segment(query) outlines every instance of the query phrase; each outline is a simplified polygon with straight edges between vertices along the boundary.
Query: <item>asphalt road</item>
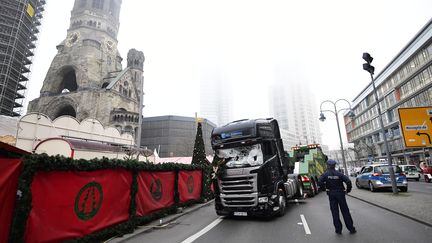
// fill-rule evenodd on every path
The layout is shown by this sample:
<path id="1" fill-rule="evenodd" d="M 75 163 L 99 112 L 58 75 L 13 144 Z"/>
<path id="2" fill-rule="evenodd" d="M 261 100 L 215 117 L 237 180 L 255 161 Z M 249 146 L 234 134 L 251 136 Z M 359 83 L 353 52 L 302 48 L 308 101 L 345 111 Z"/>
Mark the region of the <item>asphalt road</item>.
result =
<path id="1" fill-rule="evenodd" d="M 248 217 L 240 218 L 233 218 L 219 217 L 214 213 L 213 203 L 192 213 L 184 215 L 172 223 L 151 231 L 140 234 L 124 242 L 142 242 L 157 243 L 161 242 L 172 243 L 185 242 L 203 243 L 222 242 L 226 243 L 253 242 L 352 242 L 427 242 L 432 238 L 432 228 L 416 222 L 404 217 L 371 205 L 351 197 L 347 198 L 358 234 L 351 235 L 345 228 L 342 235 L 335 235 L 326 193 L 321 193 L 316 197 L 307 199 L 300 203 L 291 203 L 285 216 L 269 220 Z M 206 228 L 209 230 L 192 240 L 184 241 Z"/>
<path id="2" fill-rule="evenodd" d="M 427 195 L 432 196 L 432 183 L 427 183 L 423 181 L 418 181 L 420 182 L 414 181 L 408 181 L 408 187 L 410 192 L 415 192 L 427 194 Z"/>

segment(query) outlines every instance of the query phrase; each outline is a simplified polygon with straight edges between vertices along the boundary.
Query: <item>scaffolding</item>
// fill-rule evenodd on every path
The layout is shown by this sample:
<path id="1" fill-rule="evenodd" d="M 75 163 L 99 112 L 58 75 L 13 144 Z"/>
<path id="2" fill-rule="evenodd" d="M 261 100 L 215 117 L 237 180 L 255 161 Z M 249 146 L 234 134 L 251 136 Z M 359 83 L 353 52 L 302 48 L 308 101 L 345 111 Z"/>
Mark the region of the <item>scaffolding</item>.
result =
<path id="1" fill-rule="evenodd" d="M 20 116 L 22 111 L 23 104 L 31 63 L 32 65 L 33 52 L 41 23 L 42 15 L 46 1 L 44 0 L 1 0 L 0 5 L 0 115 L 15 116 Z"/>

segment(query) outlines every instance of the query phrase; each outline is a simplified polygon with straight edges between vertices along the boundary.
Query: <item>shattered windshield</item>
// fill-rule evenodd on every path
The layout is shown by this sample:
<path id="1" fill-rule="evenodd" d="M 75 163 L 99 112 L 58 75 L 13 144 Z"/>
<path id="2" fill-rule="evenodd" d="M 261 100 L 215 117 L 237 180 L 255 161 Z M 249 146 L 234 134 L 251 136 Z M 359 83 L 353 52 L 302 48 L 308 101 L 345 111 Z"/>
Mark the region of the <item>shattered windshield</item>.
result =
<path id="1" fill-rule="evenodd" d="M 225 159 L 227 168 L 242 167 L 257 166 L 263 164 L 263 155 L 260 144 L 255 145 L 247 146 L 235 148 L 225 149 L 220 149 L 216 152 L 218 157 Z"/>

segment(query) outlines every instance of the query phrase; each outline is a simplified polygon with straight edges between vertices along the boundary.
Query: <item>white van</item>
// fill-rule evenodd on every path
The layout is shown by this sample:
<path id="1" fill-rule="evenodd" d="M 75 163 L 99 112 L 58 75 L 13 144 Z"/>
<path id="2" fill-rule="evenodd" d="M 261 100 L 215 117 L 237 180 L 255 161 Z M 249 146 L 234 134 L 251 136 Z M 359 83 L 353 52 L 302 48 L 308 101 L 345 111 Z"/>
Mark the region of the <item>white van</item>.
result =
<path id="1" fill-rule="evenodd" d="M 405 174 L 407 179 L 416 179 L 414 180 L 419 181 L 420 177 L 421 177 L 420 170 L 414 165 L 399 165 L 399 166 Z"/>

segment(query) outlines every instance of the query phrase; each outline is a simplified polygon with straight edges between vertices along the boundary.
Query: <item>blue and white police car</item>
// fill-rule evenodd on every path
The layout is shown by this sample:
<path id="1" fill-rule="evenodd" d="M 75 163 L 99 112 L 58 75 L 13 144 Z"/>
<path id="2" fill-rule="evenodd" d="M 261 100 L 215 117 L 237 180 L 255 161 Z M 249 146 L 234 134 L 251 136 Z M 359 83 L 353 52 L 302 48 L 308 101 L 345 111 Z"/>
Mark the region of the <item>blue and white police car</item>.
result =
<path id="1" fill-rule="evenodd" d="M 359 174 L 356 178 L 355 185 L 356 183 L 357 188 L 369 188 L 374 193 L 377 189 L 390 188 L 392 187 L 390 174 L 389 172 L 390 166 L 385 164 L 372 164 L 363 166 Z M 402 171 L 400 167 L 396 165 L 392 165 L 396 180 L 397 188 L 402 192 L 407 192 L 408 188 L 408 184 L 406 176 Z"/>

